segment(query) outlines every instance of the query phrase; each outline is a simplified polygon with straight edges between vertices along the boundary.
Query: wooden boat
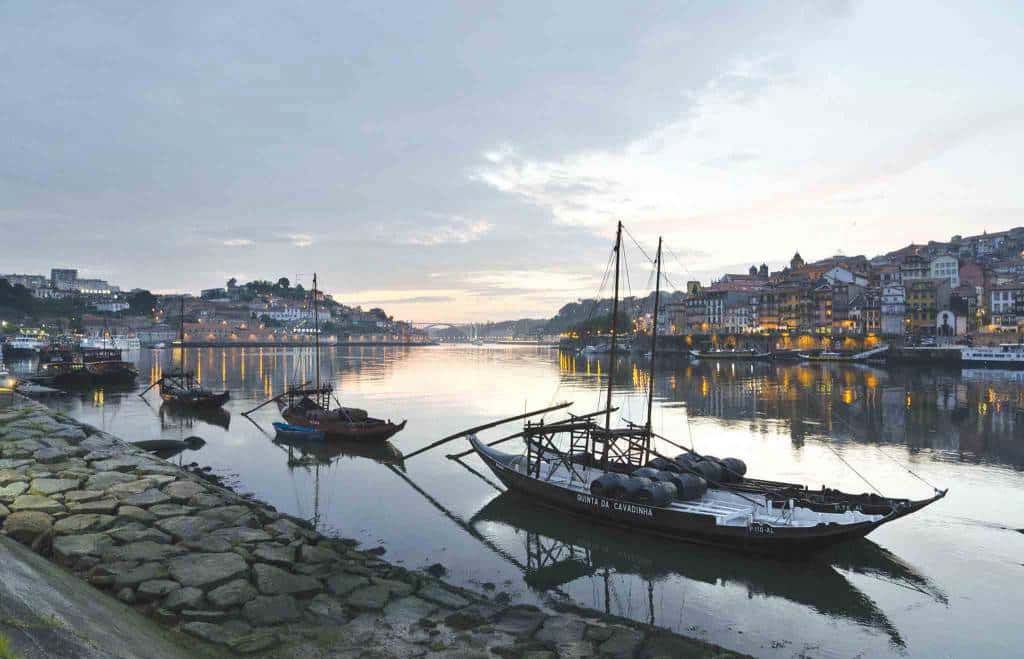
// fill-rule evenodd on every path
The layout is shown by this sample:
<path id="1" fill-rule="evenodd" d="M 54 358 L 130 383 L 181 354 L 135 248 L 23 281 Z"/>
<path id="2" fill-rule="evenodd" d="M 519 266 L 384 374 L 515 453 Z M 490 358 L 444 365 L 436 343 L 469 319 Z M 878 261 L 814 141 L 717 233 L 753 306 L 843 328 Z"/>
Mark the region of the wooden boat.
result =
<path id="1" fill-rule="evenodd" d="M 701 351 L 696 350 L 690 351 L 691 355 L 698 359 L 737 360 L 762 360 L 771 359 L 772 355 L 768 352 L 758 352 L 753 349 L 738 350 L 730 349 L 719 350 Z"/>
<path id="2" fill-rule="evenodd" d="M 747 479 L 745 463 L 732 457 L 721 460 L 690 451 L 671 459 L 652 450 L 651 422 L 657 349 L 657 330 L 653 334 L 646 424 L 612 428 L 610 421 L 614 360 L 610 363 L 604 428 L 590 418 L 579 417 L 553 424 L 527 422 L 521 436 L 526 445 L 526 455 L 507 454 L 483 443 L 474 433 L 468 436 L 473 449 L 504 486 L 548 507 L 602 522 L 687 542 L 728 547 L 755 553 L 795 556 L 865 536 L 881 526 L 919 510 L 944 497 L 948 491 L 936 489 L 932 497 L 916 501 L 870 494 L 850 494 L 826 488 L 816 491 L 799 484 Z M 657 329 L 657 312 L 660 302 L 662 244 L 659 239 L 653 327 Z M 612 318 L 616 318 L 622 226 L 619 222 L 616 241 L 615 299 Z"/>
<path id="3" fill-rule="evenodd" d="M 831 351 L 823 351 L 818 353 L 800 353 L 800 358 L 807 361 L 818 361 L 841 362 L 855 361 L 855 358 L 851 355 L 843 353 Z"/>
<path id="4" fill-rule="evenodd" d="M 132 362 L 123 360 L 121 350 L 115 349 L 92 349 L 86 348 L 51 354 L 52 360 L 40 364 L 36 375 L 33 379 L 39 383 L 60 388 L 72 388 L 111 385 L 132 385 L 138 376 L 138 369 Z"/>
<path id="5" fill-rule="evenodd" d="M 193 373 L 182 368 L 173 370 L 168 370 L 156 381 L 138 395 L 142 396 L 155 386 L 159 386 L 159 393 L 162 399 L 168 406 L 186 410 L 207 410 L 220 408 L 230 400 L 230 392 L 226 390 L 218 393 L 203 388 Z M 182 350 L 182 359 L 184 359 L 184 333 L 183 329 L 184 315 L 184 297 L 180 301 L 179 338 L 179 344 Z"/>
<path id="6" fill-rule="evenodd" d="M 333 387 L 320 381 L 320 353 L 317 279 L 314 273 L 312 297 L 314 313 L 315 358 L 315 384 L 311 387 L 304 385 L 289 386 L 283 394 L 275 398 L 281 417 L 290 424 L 323 432 L 330 438 L 359 442 L 384 442 L 405 428 L 406 421 L 396 424 L 391 421 L 370 417 L 365 410 L 342 406 L 338 403 L 332 407 Z"/>
<path id="7" fill-rule="evenodd" d="M 222 407 L 230 398 L 230 391 L 214 392 L 200 386 L 193 373 L 188 371 L 172 371 L 164 374 L 158 381 L 160 397 L 169 405 L 185 408 L 209 409 Z"/>

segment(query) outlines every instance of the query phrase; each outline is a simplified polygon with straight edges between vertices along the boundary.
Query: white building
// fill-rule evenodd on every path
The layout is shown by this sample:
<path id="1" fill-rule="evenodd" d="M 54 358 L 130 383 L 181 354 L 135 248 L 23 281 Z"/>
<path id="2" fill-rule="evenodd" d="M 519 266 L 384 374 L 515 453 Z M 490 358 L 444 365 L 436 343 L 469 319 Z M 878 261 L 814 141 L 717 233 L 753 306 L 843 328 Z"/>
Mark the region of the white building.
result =
<path id="1" fill-rule="evenodd" d="M 266 311 L 258 312 L 259 317 L 266 316 L 275 321 L 289 323 L 294 323 L 302 321 L 314 321 L 314 313 L 312 309 L 303 307 L 276 307 Z M 320 309 L 318 314 L 320 321 L 330 321 L 332 317 L 331 312 L 325 309 Z"/>
<path id="2" fill-rule="evenodd" d="M 929 276 L 933 279 L 948 279 L 952 290 L 960 286 L 959 273 L 959 263 L 957 258 L 952 256 L 945 255 L 934 258 L 929 265 Z"/>
<path id="3" fill-rule="evenodd" d="M 92 305 L 95 309 L 99 311 L 115 313 L 121 311 L 128 310 L 130 306 L 128 302 L 117 300 L 108 301 L 98 302 Z"/>
<path id="4" fill-rule="evenodd" d="M 106 280 L 94 279 L 76 279 L 73 285 L 73 289 L 84 295 L 111 295 L 120 291 L 119 287 L 110 285 Z"/>
<path id="5" fill-rule="evenodd" d="M 836 266 L 824 273 L 821 277 L 833 284 L 838 283 L 853 284 L 865 287 L 868 285 L 868 281 L 865 277 L 840 266 Z"/>
<path id="6" fill-rule="evenodd" d="M 883 287 L 880 301 L 881 333 L 888 336 L 899 336 L 905 333 L 906 300 L 904 286 L 891 285 Z"/>

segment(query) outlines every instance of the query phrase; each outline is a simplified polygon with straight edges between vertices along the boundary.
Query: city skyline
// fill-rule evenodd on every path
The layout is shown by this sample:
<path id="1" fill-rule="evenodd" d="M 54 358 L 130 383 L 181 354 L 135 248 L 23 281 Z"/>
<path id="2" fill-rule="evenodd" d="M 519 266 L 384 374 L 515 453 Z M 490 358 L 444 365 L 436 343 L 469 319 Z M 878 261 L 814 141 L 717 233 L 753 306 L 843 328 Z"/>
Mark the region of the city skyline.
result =
<path id="1" fill-rule="evenodd" d="M 3 271 L 40 273 L 65 264 L 88 276 L 159 292 L 194 291 L 239 280 L 320 272 L 324 287 L 346 304 L 383 307 L 398 318 L 475 321 L 552 316 L 563 303 L 596 295 L 617 218 L 647 245 L 663 234 L 683 265 L 667 262 L 674 280 L 709 279 L 767 261 L 774 271 L 797 250 L 809 261 L 837 253 L 874 255 L 912 244 L 1024 225 L 1015 165 L 1024 142 L 1024 90 L 1013 82 L 1024 50 L 1019 6 L 838 3 L 784 4 L 770 10 L 718 3 L 636 7 L 519 3 L 513 7 L 304 5 L 303 10 L 191 4 L 154 8 L 21 5 L 4 9 L 3 39 L 10 90 L 0 101 L 10 137 L 2 147 L 0 229 L 18 248 L 5 250 Z"/>

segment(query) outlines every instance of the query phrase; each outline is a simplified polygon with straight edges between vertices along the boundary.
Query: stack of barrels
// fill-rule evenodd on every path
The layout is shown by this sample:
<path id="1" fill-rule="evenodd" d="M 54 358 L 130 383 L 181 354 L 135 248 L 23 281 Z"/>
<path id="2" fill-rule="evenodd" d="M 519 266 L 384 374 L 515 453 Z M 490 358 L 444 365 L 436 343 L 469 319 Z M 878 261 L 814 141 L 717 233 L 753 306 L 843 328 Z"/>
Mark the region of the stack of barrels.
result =
<path id="1" fill-rule="evenodd" d="M 604 474 L 592 482 L 590 488 L 592 495 L 620 499 L 652 506 L 666 506 L 674 500 L 689 501 L 701 498 L 707 490 L 709 481 L 713 484 L 739 482 L 747 472 L 744 461 L 734 458 L 718 459 L 712 456 L 700 456 L 690 453 L 679 454 L 674 461 L 658 457 L 650 461 L 647 466 L 636 470 L 630 475 L 611 473 Z"/>

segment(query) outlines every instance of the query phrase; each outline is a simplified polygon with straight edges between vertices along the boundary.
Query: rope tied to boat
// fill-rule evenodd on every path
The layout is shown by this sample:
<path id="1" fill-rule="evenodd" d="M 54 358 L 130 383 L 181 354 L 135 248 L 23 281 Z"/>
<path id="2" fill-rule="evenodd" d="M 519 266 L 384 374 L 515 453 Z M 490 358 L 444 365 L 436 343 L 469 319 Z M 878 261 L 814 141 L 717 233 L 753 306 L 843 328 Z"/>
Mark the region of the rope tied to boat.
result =
<path id="1" fill-rule="evenodd" d="M 846 460 L 842 456 L 834 447 L 832 447 L 830 442 L 826 442 L 825 444 L 843 463 L 880 496 L 884 496 L 878 488 L 873 485 L 870 481 L 857 470 Z"/>
<path id="2" fill-rule="evenodd" d="M 908 467 L 885 452 L 880 446 L 874 447 L 883 455 L 905 470 L 908 473 L 919 480 L 926 485 L 934 490 L 937 493 L 943 491 L 935 486 L 923 477 L 913 471 Z"/>

